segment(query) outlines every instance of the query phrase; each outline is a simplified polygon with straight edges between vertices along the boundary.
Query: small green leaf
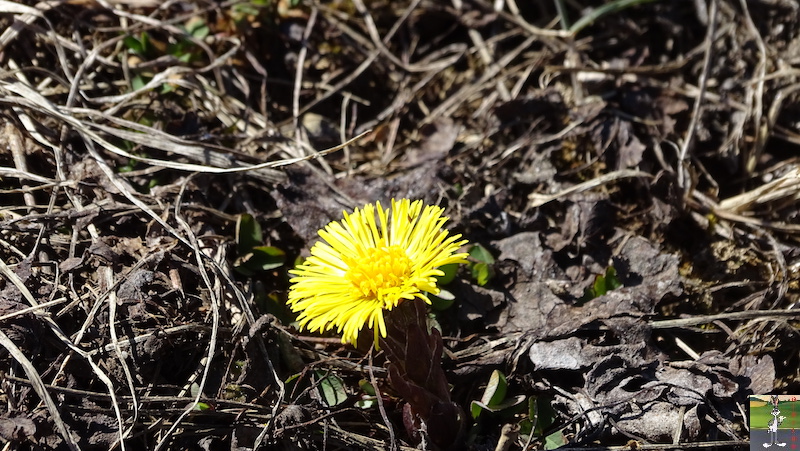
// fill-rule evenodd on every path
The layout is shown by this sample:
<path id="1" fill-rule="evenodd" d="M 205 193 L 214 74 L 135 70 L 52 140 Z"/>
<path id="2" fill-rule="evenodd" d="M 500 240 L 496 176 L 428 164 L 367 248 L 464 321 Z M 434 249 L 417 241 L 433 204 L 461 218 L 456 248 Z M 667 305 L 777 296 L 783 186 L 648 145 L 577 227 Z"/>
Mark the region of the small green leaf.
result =
<path id="1" fill-rule="evenodd" d="M 129 51 L 140 56 L 144 57 L 148 50 L 148 33 L 141 33 L 139 38 L 132 36 L 126 36 L 123 40 L 123 44 L 127 47 Z"/>
<path id="2" fill-rule="evenodd" d="M 355 402 L 356 407 L 366 410 L 370 409 L 377 405 L 377 401 L 373 398 L 364 398 L 366 399 L 361 399 Z"/>
<path id="3" fill-rule="evenodd" d="M 253 248 L 251 252 L 246 253 L 235 260 L 233 266 L 236 271 L 245 276 L 250 277 L 259 272 L 268 271 L 279 267 L 283 265 L 285 261 L 285 255 L 283 251 L 277 248 L 269 246 L 258 246 Z"/>
<path id="4" fill-rule="evenodd" d="M 161 181 L 159 177 L 155 176 L 154 176 L 148 181 L 147 186 L 148 190 L 149 190 L 157 186 L 161 185 Z"/>
<path id="5" fill-rule="evenodd" d="M 437 285 L 446 285 L 452 282 L 456 275 L 458 270 L 459 264 L 455 263 L 444 265 L 437 268 L 445 274 L 441 276 L 436 276 L 437 281 Z"/>
<path id="6" fill-rule="evenodd" d="M 143 88 L 147 83 L 147 82 L 144 77 L 138 74 L 131 79 L 131 88 L 135 91 L 136 91 Z"/>
<path id="7" fill-rule="evenodd" d="M 479 244 L 477 244 L 470 247 L 469 254 L 472 261 L 470 267 L 473 279 L 475 280 L 478 285 L 483 286 L 488 283 L 494 275 L 493 265 L 495 260 L 489 251 Z"/>
<path id="8" fill-rule="evenodd" d="M 191 53 L 187 52 L 185 53 L 180 53 L 177 57 L 178 60 L 183 63 L 187 63 L 191 62 L 193 56 Z"/>
<path id="9" fill-rule="evenodd" d="M 537 411 L 536 404 L 537 398 L 533 396 L 529 398 L 528 403 L 528 414 L 529 418 L 533 419 L 537 417 Z"/>
<path id="10" fill-rule="evenodd" d="M 324 371 L 318 370 L 314 372 L 319 380 L 318 389 L 321 395 L 323 402 L 329 407 L 334 407 L 344 402 L 347 398 L 344 382 L 341 378 L 332 373 Z"/>
<path id="11" fill-rule="evenodd" d="M 610 291 L 621 287 L 622 285 L 613 266 L 609 266 L 603 275 L 596 275 L 592 287 L 586 289 L 582 301 L 586 302 L 595 298 L 606 294 Z"/>
<path id="12" fill-rule="evenodd" d="M 208 26 L 204 25 L 202 26 L 197 28 L 192 31 L 192 36 L 197 39 L 203 39 L 209 35 L 210 33 L 210 29 Z"/>
<path id="13" fill-rule="evenodd" d="M 236 226 L 236 236 L 237 248 L 240 255 L 250 252 L 253 248 L 262 244 L 262 230 L 260 225 L 251 214 L 239 214 Z"/>
<path id="14" fill-rule="evenodd" d="M 496 406 L 500 405 L 505 399 L 507 388 L 507 382 L 503 373 L 498 370 L 494 370 L 491 375 L 480 401 L 473 401 L 471 407 L 471 411 L 473 418 L 477 419 L 483 409 L 494 411 Z"/>
<path id="15" fill-rule="evenodd" d="M 246 260 L 253 254 L 247 254 L 243 257 L 235 260 L 233 264 L 234 270 L 240 274 L 246 277 L 252 277 L 256 275 L 257 271 L 252 270 L 245 265 Z"/>
<path id="16" fill-rule="evenodd" d="M 376 396 L 377 393 L 373 385 L 369 382 L 363 379 L 358 382 L 359 386 L 363 392 L 370 396 Z"/>
<path id="17" fill-rule="evenodd" d="M 234 269 L 239 273 L 247 277 L 255 276 L 257 273 L 276 268 L 282 265 L 282 261 L 274 257 L 258 251 L 258 248 L 254 248 L 253 251 L 245 254 L 236 259 L 233 264 Z"/>
<path id="18" fill-rule="evenodd" d="M 474 263 L 471 269 L 473 278 L 479 286 L 483 286 L 487 284 L 489 280 L 494 276 L 492 267 L 485 263 Z"/>
<path id="19" fill-rule="evenodd" d="M 544 449 L 549 450 L 556 449 L 567 444 L 561 431 L 557 431 L 546 437 Z"/>
<path id="20" fill-rule="evenodd" d="M 491 375 L 489 381 L 482 397 L 481 401 L 491 406 L 501 403 L 505 398 L 507 390 L 507 381 L 503 373 L 498 370 L 494 370 Z"/>
<path id="21" fill-rule="evenodd" d="M 209 33 L 209 28 L 203 19 L 195 16 L 191 18 L 186 22 L 185 27 L 186 31 L 193 37 L 197 39 L 202 39 L 206 37 Z"/>
<path id="22" fill-rule="evenodd" d="M 525 401 L 526 397 L 523 395 L 517 395 L 511 398 L 506 399 L 499 403 L 491 405 L 478 401 L 472 401 L 471 406 L 473 415 L 475 415 L 476 409 L 479 416 L 481 410 L 486 410 L 490 412 L 499 412 L 519 405 Z"/>
<path id="23" fill-rule="evenodd" d="M 470 248 L 469 253 L 470 257 L 479 262 L 487 264 L 492 264 L 496 261 L 488 250 L 479 244 L 475 244 Z"/>
<path id="24" fill-rule="evenodd" d="M 118 173 L 125 173 L 133 171 L 138 163 L 138 161 L 133 159 L 129 159 L 127 164 L 118 167 L 117 170 Z"/>
<path id="25" fill-rule="evenodd" d="M 617 272 L 613 266 L 609 266 L 606 270 L 605 277 L 605 281 L 607 290 L 610 291 L 621 287 L 622 285 L 617 275 Z"/>
<path id="26" fill-rule="evenodd" d="M 534 432 L 537 420 L 536 405 L 536 396 L 532 396 L 527 399 L 527 417 L 522 419 L 519 423 L 520 429 L 520 438 L 527 440 Z"/>
<path id="27" fill-rule="evenodd" d="M 260 11 L 254 4 L 248 3 L 237 3 L 232 6 L 231 12 L 233 19 L 236 21 L 241 21 L 247 18 L 245 16 L 257 16 Z"/>
<path id="28" fill-rule="evenodd" d="M 203 411 L 213 410 L 212 406 L 207 403 L 203 402 L 198 402 L 194 409 L 194 410 Z"/>
<path id="29" fill-rule="evenodd" d="M 473 418 L 473 419 L 477 419 L 482 411 L 488 407 L 484 404 L 478 401 L 472 401 L 470 406 L 471 414 Z"/>
<path id="30" fill-rule="evenodd" d="M 264 254 L 274 258 L 280 258 L 282 261 L 285 260 L 285 252 L 278 248 L 270 246 L 257 246 L 253 248 L 253 251 L 257 251 Z"/>
<path id="31" fill-rule="evenodd" d="M 245 264 L 248 268 L 262 271 L 266 271 L 277 268 L 283 265 L 285 261 L 285 255 L 284 251 L 278 248 L 270 246 L 257 246 L 252 249 L 251 257 Z"/>
<path id="32" fill-rule="evenodd" d="M 367 381 L 363 379 L 359 381 L 359 386 L 365 395 L 362 395 L 361 399 L 356 402 L 356 406 L 362 409 L 369 409 L 376 405 L 377 406 L 376 391 L 372 384 Z"/>
<path id="33" fill-rule="evenodd" d="M 605 277 L 601 275 L 597 275 L 592 288 L 593 296 L 597 297 L 605 295 L 607 292 L 606 282 Z"/>
<path id="34" fill-rule="evenodd" d="M 455 300 L 455 296 L 447 290 L 441 289 L 438 295 L 429 294 L 428 297 L 431 302 L 431 306 L 433 310 L 438 311 L 442 311 L 447 309 L 451 307 Z"/>
<path id="35" fill-rule="evenodd" d="M 556 422 L 556 413 L 552 406 L 552 400 L 548 397 L 539 396 L 535 400 L 535 406 L 529 406 L 531 408 L 535 409 L 528 412 L 531 417 L 536 419 L 535 428 L 535 434 L 540 436 Z"/>

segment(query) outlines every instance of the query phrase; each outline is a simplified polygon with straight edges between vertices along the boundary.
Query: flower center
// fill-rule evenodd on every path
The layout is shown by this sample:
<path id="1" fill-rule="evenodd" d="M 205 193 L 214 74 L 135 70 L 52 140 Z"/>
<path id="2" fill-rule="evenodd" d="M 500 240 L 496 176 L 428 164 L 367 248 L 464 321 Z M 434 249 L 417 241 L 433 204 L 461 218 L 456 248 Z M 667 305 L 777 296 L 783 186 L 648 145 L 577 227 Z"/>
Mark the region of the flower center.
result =
<path id="1" fill-rule="evenodd" d="M 359 290 L 364 297 L 384 301 L 385 296 L 391 293 L 400 294 L 397 288 L 401 287 L 411 274 L 412 263 L 406 254 L 404 249 L 396 245 L 392 246 L 368 249 L 365 256 L 346 262 L 350 266 L 344 277 L 349 281 Z M 391 299 L 393 303 L 398 299 Z"/>

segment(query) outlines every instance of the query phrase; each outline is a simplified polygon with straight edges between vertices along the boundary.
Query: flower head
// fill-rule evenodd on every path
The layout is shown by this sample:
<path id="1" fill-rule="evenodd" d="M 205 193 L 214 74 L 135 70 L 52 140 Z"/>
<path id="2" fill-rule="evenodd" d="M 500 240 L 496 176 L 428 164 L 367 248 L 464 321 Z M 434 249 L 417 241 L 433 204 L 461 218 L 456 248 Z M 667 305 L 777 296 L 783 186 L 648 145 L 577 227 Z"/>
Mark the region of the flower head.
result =
<path id="1" fill-rule="evenodd" d="M 294 275 L 287 302 L 294 312 L 300 312 L 298 318 L 300 326 L 310 331 L 327 331 L 335 328 L 342 336 L 342 342 L 355 344 L 359 333 L 365 324 L 375 331 L 375 342 L 379 336 L 386 337 L 384 310 L 389 311 L 404 301 L 420 299 L 430 304 L 427 294 L 439 294 L 435 278 L 444 274 L 439 267 L 445 264 L 466 262 L 467 254 L 456 251 L 467 242 L 458 235 L 451 236 L 442 226 L 449 219 L 442 216 L 443 208 L 436 206 L 423 206 L 422 201 L 393 200 L 391 209 L 383 209 L 379 203 L 366 205 L 350 214 L 344 213 L 344 220 L 332 222 L 319 232 L 321 239 L 311 249 L 311 255 L 305 262 L 289 272 Z"/>

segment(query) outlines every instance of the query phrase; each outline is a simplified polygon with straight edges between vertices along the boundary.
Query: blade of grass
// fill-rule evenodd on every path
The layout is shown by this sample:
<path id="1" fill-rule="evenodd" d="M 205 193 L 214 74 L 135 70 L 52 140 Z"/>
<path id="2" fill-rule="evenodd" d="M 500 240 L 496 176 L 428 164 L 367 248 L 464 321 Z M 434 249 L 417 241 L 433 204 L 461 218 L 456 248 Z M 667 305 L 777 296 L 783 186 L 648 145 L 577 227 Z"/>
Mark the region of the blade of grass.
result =
<path id="1" fill-rule="evenodd" d="M 574 23 L 568 30 L 574 35 L 578 33 L 584 28 L 588 26 L 603 16 L 629 8 L 641 4 L 650 3 L 658 0 L 618 0 L 594 9 Z M 566 15 L 561 15 L 562 21 L 566 20 Z M 566 29 L 566 22 L 562 22 L 565 26 Z M 559 8 L 559 13 L 561 14 L 561 10 Z M 557 1 L 557 7 L 559 2 Z"/>

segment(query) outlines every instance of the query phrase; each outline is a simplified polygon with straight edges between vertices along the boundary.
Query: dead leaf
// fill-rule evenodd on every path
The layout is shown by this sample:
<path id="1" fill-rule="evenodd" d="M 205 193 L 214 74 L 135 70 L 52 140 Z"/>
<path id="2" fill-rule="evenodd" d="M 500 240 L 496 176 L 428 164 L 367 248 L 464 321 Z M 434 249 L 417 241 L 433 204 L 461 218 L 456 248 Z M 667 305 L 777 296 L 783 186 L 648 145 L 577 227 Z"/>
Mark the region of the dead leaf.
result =
<path id="1" fill-rule="evenodd" d="M 581 354 L 581 349 L 585 345 L 585 341 L 575 337 L 571 337 L 563 340 L 549 341 L 539 341 L 534 343 L 531 347 L 528 355 L 534 366 L 534 370 L 578 370 L 587 366 L 588 362 L 586 362 Z"/>
<path id="2" fill-rule="evenodd" d="M 68 272 L 80 266 L 83 262 L 83 257 L 70 257 L 62 261 L 59 265 L 59 269 L 63 272 Z"/>
<path id="3" fill-rule="evenodd" d="M 566 313 L 566 306 L 564 301 L 554 294 L 552 288 L 567 279 L 553 258 L 552 251 L 542 246 L 539 234 L 532 232 L 523 232 L 493 243 L 500 252 L 497 262 L 508 261 L 516 265 L 516 282 L 509 288 L 508 322 L 499 328 L 504 332 L 522 331 L 539 336 L 548 336 L 548 322 Z"/>
<path id="4" fill-rule="evenodd" d="M 433 204 L 439 200 L 438 191 L 442 182 L 437 173 L 444 163 L 418 165 L 394 177 L 349 177 L 334 181 L 325 179 L 326 175 L 322 173 L 313 173 L 309 170 L 301 167 L 293 167 L 286 170 L 290 182 L 282 185 L 271 191 L 272 196 L 286 221 L 292 228 L 309 246 L 319 239 L 317 232 L 331 221 L 342 219 L 342 211 L 351 211 L 366 204 L 380 201 L 384 208 L 390 205 L 392 198 L 399 199 L 423 200 L 427 204 Z"/>
<path id="5" fill-rule="evenodd" d="M 459 319 L 464 322 L 480 321 L 486 327 L 495 327 L 503 325 L 492 321 L 487 318 L 492 311 L 506 304 L 505 295 L 501 291 L 464 283 L 459 280 L 455 280 L 452 285 L 447 288 L 456 295 L 456 298 L 461 300 L 459 304 Z"/>
<path id="6" fill-rule="evenodd" d="M 149 298 L 145 291 L 145 287 L 150 284 L 155 280 L 155 273 L 149 270 L 139 269 L 128 275 L 125 281 L 117 288 L 118 303 L 121 304 L 126 301 L 140 301 Z"/>
<path id="7" fill-rule="evenodd" d="M 417 147 L 408 148 L 403 155 L 402 164 L 405 167 L 411 167 L 435 160 L 440 160 L 447 156 L 449 152 L 453 147 L 462 127 L 456 125 L 451 118 L 442 117 L 435 120 L 431 123 L 424 126 L 420 131 L 422 138 Z"/>
<path id="8" fill-rule="evenodd" d="M 556 252 L 562 251 L 568 247 L 572 254 L 588 246 L 596 243 L 602 248 L 612 229 L 612 220 L 613 216 L 606 194 L 584 193 L 575 195 L 569 200 L 565 202 L 566 208 L 560 226 L 560 230 L 551 233 L 546 236 L 546 244 Z M 585 262 L 581 262 L 584 267 Z"/>
<path id="9" fill-rule="evenodd" d="M 672 254 L 664 253 L 645 238 L 637 236 L 628 239 L 619 251 L 618 255 L 613 258 L 614 266 L 622 279 L 623 285 L 639 290 L 644 295 L 659 301 L 666 295 L 679 296 L 682 292 L 682 278 L 679 272 L 680 257 Z"/>
<path id="10" fill-rule="evenodd" d="M 31 419 L 23 417 L 9 417 L 5 418 L 0 418 L 0 436 L 6 441 L 17 443 L 25 442 L 30 438 L 35 436 L 37 429 L 36 425 Z"/>
<path id="11" fill-rule="evenodd" d="M 616 135 L 617 145 L 617 162 L 616 167 L 618 170 L 637 167 L 641 162 L 646 147 L 634 133 L 633 125 L 627 121 L 620 121 L 618 131 Z"/>
<path id="12" fill-rule="evenodd" d="M 730 361 L 729 367 L 731 372 L 742 379 L 745 386 L 748 391 L 755 394 L 770 393 L 775 389 L 775 366 L 772 357 L 767 354 L 760 356 L 748 355 L 738 356 Z"/>

